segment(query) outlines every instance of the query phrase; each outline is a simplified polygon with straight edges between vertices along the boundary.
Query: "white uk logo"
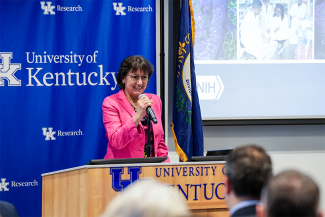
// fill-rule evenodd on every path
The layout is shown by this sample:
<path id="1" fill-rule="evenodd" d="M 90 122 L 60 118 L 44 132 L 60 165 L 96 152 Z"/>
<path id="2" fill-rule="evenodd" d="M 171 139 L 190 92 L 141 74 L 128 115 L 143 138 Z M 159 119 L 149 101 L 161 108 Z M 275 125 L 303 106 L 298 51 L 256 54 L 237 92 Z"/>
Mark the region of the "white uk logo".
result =
<path id="1" fill-rule="evenodd" d="M 44 11 L 43 14 L 48 15 L 48 14 L 55 15 L 55 12 L 52 10 L 56 7 L 55 6 L 51 6 L 52 2 L 48 1 L 46 2 L 47 4 L 47 6 L 45 6 L 45 2 L 43 1 L 40 2 L 41 6 L 41 9 Z"/>
<path id="2" fill-rule="evenodd" d="M 9 191 L 9 188 L 6 187 L 9 185 L 9 182 L 6 182 L 6 178 L 1 178 L 2 183 L 1 181 L 0 186 L 0 191 L 4 191 L 2 190 L 7 191 Z"/>
<path id="3" fill-rule="evenodd" d="M 115 12 L 116 10 L 116 15 L 125 15 L 127 14 L 123 11 L 127 8 L 126 7 L 122 7 L 123 3 L 118 3 L 119 6 L 117 7 L 116 8 L 117 4 L 117 3 L 114 2 L 113 4 L 114 8 Z"/>
<path id="4" fill-rule="evenodd" d="M 43 135 L 46 137 L 45 140 L 56 140 L 56 137 L 55 139 L 54 134 L 56 134 L 56 131 L 51 131 L 54 129 L 50 127 L 48 129 L 49 131 L 47 132 L 47 128 L 42 128 L 43 132 Z"/>
<path id="5" fill-rule="evenodd" d="M 21 64 L 15 63 L 11 63 L 12 56 L 13 56 L 11 52 L 10 53 L 2 52 L 4 53 L 0 53 L 0 59 L 2 59 L 2 64 L 0 64 L 0 86 L 4 86 L 4 82 L 3 79 L 6 79 L 8 82 L 8 86 L 21 86 L 21 80 L 18 80 L 14 75 L 17 71 L 21 69 Z"/>

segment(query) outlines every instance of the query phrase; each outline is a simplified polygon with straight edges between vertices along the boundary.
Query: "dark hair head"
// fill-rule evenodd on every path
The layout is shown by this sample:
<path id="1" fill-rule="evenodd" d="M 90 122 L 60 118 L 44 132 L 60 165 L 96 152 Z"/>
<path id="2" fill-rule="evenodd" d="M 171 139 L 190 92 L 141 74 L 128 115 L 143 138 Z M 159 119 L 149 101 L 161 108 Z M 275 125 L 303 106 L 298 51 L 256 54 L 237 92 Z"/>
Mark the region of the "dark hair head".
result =
<path id="1" fill-rule="evenodd" d="M 263 148 L 255 145 L 248 145 L 246 146 L 242 146 L 235 149 L 229 154 L 225 167 L 229 182 L 235 194 L 240 197 L 255 197 L 259 198 L 261 191 L 263 187 L 272 176 L 272 165 L 271 160 Z"/>
<path id="2" fill-rule="evenodd" d="M 120 65 L 117 75 L 117 83 L 119 87 L 119 88 L 124 90 L 125 86 L 122 82 L 123 78 L 130 72 L 135 72 L 140 69 L 142 71 L 145 73 L 148 73 L 149 80 L 154 70 L 154 68 L 152 64 L 146 59 L 143 57 L 139 55 L 132 55 L 134 56 L 130 56 L 124 59 Z"/>
<path id="3" fill-rule="evenodd" d="M 279 8 L 281 9 L 281 20 L 285 19 L 284 18 L 284 6 L 281 4 L 277 4 L 275 9 L 274 12 L 273 18 L 274 17 L 276 16 L 276 9 Z"/>
<path id="4" fill-rule="evenodd" d="M 257 8 L 260 8 L 262 7 L 262 4 L 260 0 L 253 0 L 253 4 L 252 2 L 253 8 L 259 7 Z"/>
<path id="5" fill-rule="evenodd" d="M 318 213 L 318 209 L 320 193 L 317 184 L 309 177 L 301 173 L 296 171 L 291 170 L 283 172 L 272 178 L 268 184 L 266 189 L 263 190 L 263 200 L 266 204 L 266 208 L 267 216 L 272 217 L 282 216 L 291 217 L 306 217 L 304 216 L 312 217 L 316 217 Z"/>

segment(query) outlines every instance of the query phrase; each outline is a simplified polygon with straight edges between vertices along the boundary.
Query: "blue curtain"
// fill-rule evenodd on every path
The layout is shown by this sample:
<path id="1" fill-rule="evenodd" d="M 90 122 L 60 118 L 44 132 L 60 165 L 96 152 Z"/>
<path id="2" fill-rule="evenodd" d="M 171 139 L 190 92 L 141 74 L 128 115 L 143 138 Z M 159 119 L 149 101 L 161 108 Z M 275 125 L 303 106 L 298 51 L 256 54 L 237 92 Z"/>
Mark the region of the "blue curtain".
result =
<path id="1" fill-rule="evenodd" d="M 156 56 L 156 17 L 155 0 L 134 1 L 130 0 L 116 1 L 75 1 L 71 0 L 61 1 L 6 1 L 0 0 L 0 7 L 0 169 L 0 200 L 5 200 L 14 204 L 20 216 L 41 216 L 42 178 L 40 174 L 83 165 L 92 159 L 100 159 L 105 156 L 107 141 L 103 124 L 101 105 L 106 96 L 117 93 L 119 89 L 115 79 L 121 61 L 128 56 L 138 54 L 144 56 L 155 66 Z M 146 92 L 156 93 L 156 76 L 154 72 Z"/>

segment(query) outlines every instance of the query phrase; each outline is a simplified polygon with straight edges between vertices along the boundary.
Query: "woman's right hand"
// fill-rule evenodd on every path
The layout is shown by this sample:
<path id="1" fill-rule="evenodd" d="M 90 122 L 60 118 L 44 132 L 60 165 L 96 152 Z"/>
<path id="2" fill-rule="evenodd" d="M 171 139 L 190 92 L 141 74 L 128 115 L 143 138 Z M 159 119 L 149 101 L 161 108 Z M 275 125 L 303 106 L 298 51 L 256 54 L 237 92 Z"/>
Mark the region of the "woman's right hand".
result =
<path id="1" fill-rule="evenodd" d="M 151 106 L 153 102 L 147 96 L 143 96 L 138 100 L 136 108 L 137 108 L 137 111 L 133 118 L 136 125 L 137 127 L 142 118 L 146 115 L 146 111 L 147 107 Z"/>

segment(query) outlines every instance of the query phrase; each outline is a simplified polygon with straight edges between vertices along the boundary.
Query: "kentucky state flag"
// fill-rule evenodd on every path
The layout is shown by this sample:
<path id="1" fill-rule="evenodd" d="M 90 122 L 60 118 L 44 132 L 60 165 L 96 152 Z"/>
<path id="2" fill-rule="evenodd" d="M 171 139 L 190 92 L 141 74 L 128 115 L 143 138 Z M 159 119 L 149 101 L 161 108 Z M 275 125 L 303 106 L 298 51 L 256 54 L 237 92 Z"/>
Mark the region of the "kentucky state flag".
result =
<path id="1" fill-rule="evenodd" d="M 193 156 L 203 156 L 204 145 L 203 138 L 203 131 L 201 114 L 198 96 L 196 88 L 196 79 L 193 55 L 194 35 L 192 29 L 194 30 L 194 19 L 191 1 L 187 0 L 183 0 L 181 13 L 179 37 L 179 45 L 177 59 L 175 81 L 174 106 L 173 113 L 173 119 L 172 130 L 175 144 L 175 148 L 181 160 L 185 162 Z"/>

